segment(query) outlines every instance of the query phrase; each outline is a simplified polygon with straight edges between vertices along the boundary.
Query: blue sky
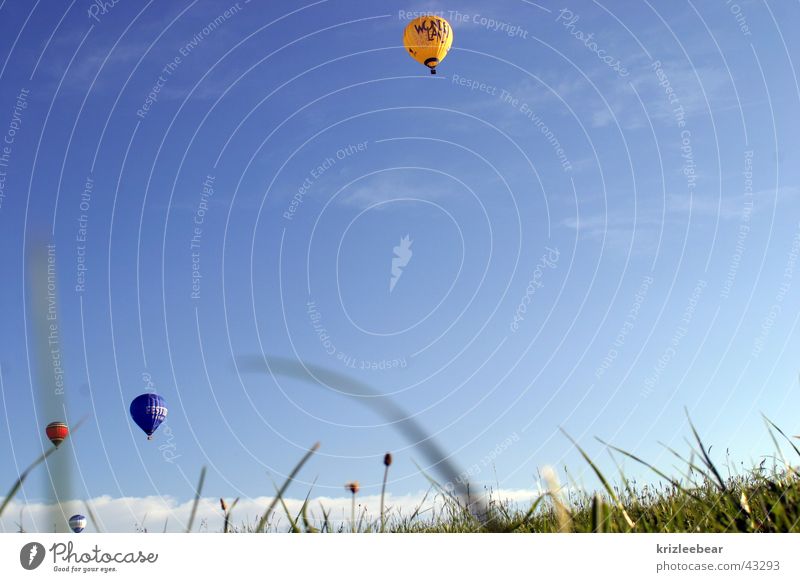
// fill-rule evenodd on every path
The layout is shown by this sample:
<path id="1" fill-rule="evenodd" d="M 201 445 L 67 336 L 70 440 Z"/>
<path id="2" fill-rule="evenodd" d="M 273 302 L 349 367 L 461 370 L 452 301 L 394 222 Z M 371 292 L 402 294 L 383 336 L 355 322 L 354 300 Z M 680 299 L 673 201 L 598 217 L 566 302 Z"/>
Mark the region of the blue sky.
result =
<path id="1" fill-rule="evenodd" d="M 7 0 L 0 3 L 0 132 L 9 140 L 0 193 L 0 360 L 3 394 L 0 464 L 4 481 L 42 450 L 42 430 L 56 406 L 73 422 L 89 413 L 88 423 L 70 440 L 71 498 L 168 496 L 188 500 L 201 465 L 209 465 L 208 494 L 253 497 L 272 493 L 268 474 L 279 480 L 316 440 L 323 445 L 291 495 L 302 498 L 315 476 L 318 495 L 342 496 L 344 483 L 357 478 L 371 495 L 379 490 L 384 452 L 395 452 L 390 489 L 398 496 L 425 490 L 420 450 L 365 404 L 323 387 L 237 369 L 236 357 L 264 353 L 293 358 L 351 374 L 405 408 L 479 482 L 510 490 L 535 489 L 538 466 L 566 466 L 588 486 L 594 484 L 560 427 L 613 470 L 597 435 L 670 468 L 673 460 L 658 441 L 686 450 L 685 408 L 722 461 L 725 449 L 746 463 L 773 450 L 759 413 L 796 432 L 798 256 L 800 245 L 797 165 L 798 45 L 789 25 L 799 9 L 786 3 L 646 3 L 417 2 L 194 2 L 93 4 L 82 0 L 56 5 Z M 55 244 L 58 342 L 65 372 L 65 393 L 36 404 L 38 389 L 53 382 L 53 370 L 37 368 L 36 297 L 25 298 L 25 250 Z M 433 77 L 399 45 L 410 13 L 440 12 L 454 27 L 454 46 Z M 151 387 L 168 399 L 170 415 L 152 443 L 128 420 L 127 403 Z M 20 499 L 42 501 L 49 481 L 46 468 L 31 478 Z M 393 250 L 408 235 L 410 252 L 391 291 Z"/>

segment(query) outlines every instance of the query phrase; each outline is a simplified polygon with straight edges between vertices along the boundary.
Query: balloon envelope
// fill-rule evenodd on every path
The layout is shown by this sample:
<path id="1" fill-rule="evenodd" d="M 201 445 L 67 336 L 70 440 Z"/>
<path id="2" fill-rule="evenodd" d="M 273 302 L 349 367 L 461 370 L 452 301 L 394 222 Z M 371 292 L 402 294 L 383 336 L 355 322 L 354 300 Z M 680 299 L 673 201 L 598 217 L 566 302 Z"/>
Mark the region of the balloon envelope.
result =
<path id="1" fill-rule="evenodd" d="M 152 439 L 152 435 L 165 419 L 168 411 L 166 406 L 166 402 L 162 396 L 152 393 L 147 393 L 138 396 L 131 402 L 130 409 L 131 416 L 134 421 L 148 436 L 148 440 Z"/>
<path id="2" fill-rule="evenodd" d="M 84 529 L 86 525 L 86 520 L 85 516 L 78 514 L 72 516 L 69 520 L 69 527 L 76 533 L 81 533 Z"/>
<path id="3" fill-rule="evenodd" d="M 68 426 L 62 422 L 52 422 L 46 426 L 46 434 L 49 439 L 55 446 L 59 446 L 67 437 L 69 433 Z"/>
<path id="4" fill-rule="evenodd" d="M 443 18 L 432 15 L 425 15 L 411 21 L 405 28 L 403 41 L 405 47 L 413 58 L 431 69 L 431 73 L 435 74 L 435 67 L 444 59 L 452 44 L 453 38 L 452 29 L 448 21 Z"/>

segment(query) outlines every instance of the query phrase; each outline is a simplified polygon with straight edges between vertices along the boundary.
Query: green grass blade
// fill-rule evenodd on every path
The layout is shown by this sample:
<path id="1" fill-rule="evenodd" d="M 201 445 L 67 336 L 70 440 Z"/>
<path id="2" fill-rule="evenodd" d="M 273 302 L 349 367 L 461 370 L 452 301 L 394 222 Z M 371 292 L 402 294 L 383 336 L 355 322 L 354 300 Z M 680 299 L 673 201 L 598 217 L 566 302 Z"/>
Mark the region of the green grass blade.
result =
<path id="1" fill-rule="evenodd" d="M 417 506 L 409 519 L 409 523 L 413 522 L 414 519 L 418 516 L 421 509 L 426 501 L 428 496 L 435 486 L 431 485 L 423 497 L 423 498 Z"/>
<path id="2" fill-rule="evenodd" d="M 17 494 L 25 480 L 32 470 L 45 461 L 45 459 L 56 451 L 57 447 L 53 446 L 44 453 L 40 455 L 37 459 L 22 472 L 19 477 L 13 485 L 0 507 L 0 517 L 10 502 Z"/>
<path id="3" fill-rule="evenodd" d="M 306 496 L 303 504 L 299 512 L 297 517 L 295 518 L 295 522 L 300 521 L 301 518 L 307 533 L 318 533 L 317 529 L 311 525 L 309 518 L 308 520 L 307 510 L 311 493 L 316 482 L 317 478 L 315 478 Z"/>
<path id="4" fill-rule="evenodd" d="M 610 444 L 598 438 L 596 439 L 606 446 L 614 450 L 648 468 L 661 478 L 667 481 L 682 492 L 699 500 L 700 497 L 684 487 L 676 480 L 670 477 L 653 465 L 645 461 L 639 457 L 625 450 Z"/>

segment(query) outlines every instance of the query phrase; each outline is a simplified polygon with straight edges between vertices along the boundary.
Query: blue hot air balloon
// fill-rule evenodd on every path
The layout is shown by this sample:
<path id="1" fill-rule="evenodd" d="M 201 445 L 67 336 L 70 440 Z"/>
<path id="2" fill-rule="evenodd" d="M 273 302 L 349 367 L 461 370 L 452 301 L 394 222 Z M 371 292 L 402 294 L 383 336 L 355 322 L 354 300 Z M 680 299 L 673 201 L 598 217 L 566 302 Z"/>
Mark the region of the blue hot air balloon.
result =
<path id="1" fill-rule="evenodd" d="M 86 525 L 86 517 L 80 514 L 76 514 L 69 518 L 69 526 L 73 532 L 77 533 L 81 533 L 84 529 Z"/>
<path id="2" fill-rule="evenodd" d="M 164 398 L 158 394 L 152 393 L 146 393 L 138 396 L 131 402 L 130 409 L 131 416 L 134 421 L 148 436 L 148 440 L 152 440 L 152 435 L 165 419 L 168 412 Z"/>

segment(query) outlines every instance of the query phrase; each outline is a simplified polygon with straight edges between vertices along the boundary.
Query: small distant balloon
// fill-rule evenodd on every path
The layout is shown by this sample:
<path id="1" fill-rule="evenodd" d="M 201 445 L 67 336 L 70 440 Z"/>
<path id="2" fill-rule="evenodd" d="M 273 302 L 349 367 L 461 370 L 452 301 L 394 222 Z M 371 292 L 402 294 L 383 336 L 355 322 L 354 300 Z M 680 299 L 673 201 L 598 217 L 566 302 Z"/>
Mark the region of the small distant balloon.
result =
<path id="1" fill-rule="evenodd" d="M 80 514 L 76 514 L 69 518 L 69 526 L 74 533 L 81 533 L 85 529 L 86 525 L 86 517 Z"/>
<path id="2" fill-rule="evenodd" d="M 69 434 L 69 428 L 65 423 L 56 421 L 47 425 L 46 430 L 46 434 L 49 440 L 57 447 L 66 439 Z"/>
<path id="3" fill-rule="evenodd" d="M 168 411 L 166 406 L 166 402 L 162 396 L 154 393 L 146 393 L 138 396 L 131 402 L 130 409 L 131 416 L 135 423 L 147 434 L 148 440 L 152 440 L 152 435 L 166 418 Z"/>
<path id="4" fill-rule="evenodd" d="M 412 58 L 430 68 L 432 74 L 436 74 L 436 67 L 445 57 L 451 47 L 453 39 L 452 28 L 448 21 L 443 18 L 433 15 L 425 15 L 411 21 L 405 28 L 403 42 Z"/>

